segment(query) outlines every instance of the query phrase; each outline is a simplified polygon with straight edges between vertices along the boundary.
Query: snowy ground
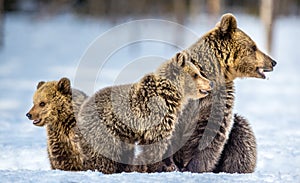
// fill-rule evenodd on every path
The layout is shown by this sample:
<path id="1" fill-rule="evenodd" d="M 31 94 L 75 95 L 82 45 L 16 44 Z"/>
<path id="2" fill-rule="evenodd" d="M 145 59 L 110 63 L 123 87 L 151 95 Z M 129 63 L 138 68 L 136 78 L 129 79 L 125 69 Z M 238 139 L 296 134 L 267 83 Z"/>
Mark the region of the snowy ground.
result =
<path id="1" fill-rule="evenodd" d="M 300 35 L 300 17 L 281 17 L 276 21 L 274 36 L 274 49 L 272 57 L 279 62 L 273 73 L 268 74 L 270 80 L 246 79 L 236 81 L 236 100 L 235 111 L 245 116 L 251 123 L 257 138 L 258 150 L 258 162 L 256 172 L 248 175 L 228 174 L 197 174 L 176 172 L 172 173 L 141 174 L 135 173 L 110 175 L 106 175 L 96 172 L 79 172 L 75 173 L 50 170 L 46 149 L 46 138 L 45 129 L 33 126 L 31 122 L 25 118 L 25 114 L 32 106 L 32 96 L 38 81 L 43 80 L 56 80 L 64 76 L 74 79 L 80 59 L 90 43 L 98 36 L 113 27 L 112 23 L 106 21 L 75 17 L 70 15 L 62 15 L 50 18 L 46 17 L 39 19 L 33 16 L 9 14 L 5 17 L 4 28 L 4 44 L 0 51 L 0 182 L 7 182 L 128 182 L 132 181 L 145 182 L 278 182 L 300 182 L 300 76 L 299 67 L 300 49 L 298 35 Z M 128 62 L 133 58 L 146 54 L 159 55 L 166 58 L 170 57 L 175 53 L 176 49 L 169 46 L 157 45 L 153 43 L 146 43 L 121 50 L 112 57 L 111 61 L 102 73 L 102 77 L 95 84 L 96 88 L 112 84 L 116 78 L 110 75 L 118 75 Z M 239 26 L 255 40 L 260 48 L 264 49 L 264 36 L 263 27 L 259 19 L 245 15 L 237 14 Z M 189 20 L 186 26 L 200 35 L 209 30 L 216 22 L 201 16 L 193 21 Z M 160 29 L 152 29 L 157 32 Z"/>

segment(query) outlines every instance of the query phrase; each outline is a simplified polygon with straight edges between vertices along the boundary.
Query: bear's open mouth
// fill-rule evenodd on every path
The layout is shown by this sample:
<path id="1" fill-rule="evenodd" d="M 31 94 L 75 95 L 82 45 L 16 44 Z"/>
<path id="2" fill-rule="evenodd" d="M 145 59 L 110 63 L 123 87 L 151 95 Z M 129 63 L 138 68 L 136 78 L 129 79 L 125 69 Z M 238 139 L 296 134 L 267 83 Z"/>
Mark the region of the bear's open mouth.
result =
<path id="1" fill-rule="evenodd" d="M 258 74 L 264 79 L 267 77 L 265 75 L 264 72 L 269 72 L 273 71 L 273 68 L 265 68 L 259 67 L 256 69 Z"/>
<path id="2" fill-rule="evenodd" d="M 208 95 L 209 92 L 206 90 L 200 89 L 202 90 L 199 90 L 201 94 Z"/>
<path id="3" fill-rule="evenodd" d="M 41 119 L 37 119 L 39 120 L 33 120 L 33 124 L 36 125 L 41 122 Z"/>

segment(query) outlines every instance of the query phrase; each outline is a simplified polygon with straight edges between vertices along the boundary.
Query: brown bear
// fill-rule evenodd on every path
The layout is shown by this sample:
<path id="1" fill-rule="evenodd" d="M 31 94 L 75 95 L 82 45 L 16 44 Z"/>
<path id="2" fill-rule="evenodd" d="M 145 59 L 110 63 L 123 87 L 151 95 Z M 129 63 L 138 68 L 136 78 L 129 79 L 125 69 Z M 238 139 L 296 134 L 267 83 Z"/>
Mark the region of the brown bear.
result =
<path id="1" fill-rule="evenodd" d="M 81 133 L 83 138 L 90 146 L 100 159 L 104 157 L 111 159 L 111 161 L 127 164 L 141 165 L 160 161 L 167 147 L 166 143 L 174 130 L 178 115 L 188 99 L 197 99 L 205 97 L 211 89 L 211 82 L 201 75 L 198 68 L 189 60 L 189 55 L 185 52 L 181 52 L 171 59 L 162 64 L 155 72 L 146 75 L 136 83 L 109 87 L 102 89 L 97 92 L 84 102 L 79 113 L 78 127 Z M 138 158 L 134 158 L 134 151 L 135 143 L 142 145 L 140 154 Z M 129 168 L 129 171 L 136 170 Z M 142 171 L 139 168 L 135 171 Z"/>
<path id="2" fill-rule="evenodd" d="M 237 27 L 237 22 L 235 18 L 232 14 L 225 14 L 215 28 L 210 31 L 203 36 L 195 43 L 184 52 L 188 52 L 191 60 L 201 71 L 201 73 L 214 83 L 214 89 L 207 97 L 194 101 L 190 101 L 185 107 L 183 111 L 178 118 L 178 122 L 174 133 L 171 139 L 171 149 L 174 153 L 173 158 L 178 169 L 182 171 L 201 172 L 230 172 L 248 173 L 254 171 L 256 163 L 256 143 L 254 135 L 250 126 L 246 120 L 238 116 L 232 117 L 232 112 L 234 101 L 234 85 L 233 80 L 237 78 L 252 77 L 266 79 L 264 72 L 270 72 L 277 63 L 257 48 L 256 44 L 250 37 Z M 152 172 L 161 170 L 161 167 L 149 166 Z"/>
<path id="3" fill-rule="evenodd" d="M 33 98 L 34 105 L 30 111 L 26 114 L 29 119 L 33 120 L 33 124 L 37 126 L 46 126 L 47 131 L 48 155 L 52 169 L 57 169 L 69 171 L 100 170 L 103 173 L 117 173 L 123 171 L 123 165 L 112 161 L 104 157 L 100 157 L 95 155 L 96 154 L 87 142 L 83 139 L 79 129 L 77 127 L 78 119 L 77 117 L 83 103 L 88 97 L 86 94 L 76 89 L 71 89 L 70 80 L 66 78 L 63 78 L 58 81 L 44 82 L 39 82 L 38 86 Z"/>
<path id="4" fill-rule="evenodd" d="M 73 171 L 84 170 L 83 163 L 83 159 L 80 150 L 80 144 L 73 140 L 77 134 L 74 129 L 76 123 L 76 119 L 80 106 L 87 97 L 87 95 L 80 91 L 75 89 L 71 89 L 69 79 L 63 78 L 58 81 L 44 82 L 39 82 L 37 86 L 37 90 L 34 95 L 33 100 L 34 105 L 26 115 L 31 120 L 33 120 L 33 124 L 37 126 L 46 126 L 48 139 L 47 144 L 48 155 L 51 166 L 52 169 L 69 170 Z"/>

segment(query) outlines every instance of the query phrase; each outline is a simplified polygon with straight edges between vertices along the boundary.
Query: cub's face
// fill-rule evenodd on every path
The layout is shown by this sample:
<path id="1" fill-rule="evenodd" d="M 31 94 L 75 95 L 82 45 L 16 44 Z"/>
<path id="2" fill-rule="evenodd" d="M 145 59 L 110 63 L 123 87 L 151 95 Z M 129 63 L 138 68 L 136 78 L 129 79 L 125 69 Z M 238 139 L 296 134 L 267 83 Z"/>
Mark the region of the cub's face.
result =
<path id="1" fill-rule="evenodd" d="M 234 47 L 232 49 L 234 53 L 233 58 L 233 63 L 231 66 L 233 67 L 236 77 L 252 77 L 265 79 L 266 77 L 264 72 L 269 72 L 273 71 L 273 68 L 276 64 L 276 62 L 264 53 L 258 49 L 254 41 L 247 35 L 242 31 L 238 29 L 237 29 L 232 38 L 233 40 L 233 45 Z"/>
<path id="2" fill-rule="evenodd" d="M 30 120 L 33 120 L 33 124 L 37 126 L 42 126 L 55 122 L 59 120 L 59 113 L 66 110 L 65 107 L 65 100 L 68 95 L 71 97 L 69 80 L 67 78 L 63 78 L 58 82 L 54 81 L 50 82 L 39 82 L 37 89 L 33 97 L 33 106 L 30 110 L 26 115 Z"/>
<path id="3" fill-rule="evenodd" d="M 56 113 L 52 108 L 55 103 L 53 103 L 53 98 L 56 96 L 55 89 L 56 82 L 48 82 L 46 83 L 40 82 L 38 88 L 33 97 L 33 106 L 27 114 L 27 117 L 31 120 L 33 120 L 33 124 L 37 126 L 43 126 L 49 123 L 56 118 L 57 114 Z"/>
<path id="4" fill-rule="evenodd" d="M 192 62 L 188 61 L 186 61 L 184 67 L 183 66 L 183 71 L 185 74 L 185 88 L 184 86 L 185 91 L 185 95 L 189 96 L 190 98 L 197 99 L 207 96 L 212 89 L 212 82 L 211 82 L 207 79 L 201 75 L 198 69 Z"/>

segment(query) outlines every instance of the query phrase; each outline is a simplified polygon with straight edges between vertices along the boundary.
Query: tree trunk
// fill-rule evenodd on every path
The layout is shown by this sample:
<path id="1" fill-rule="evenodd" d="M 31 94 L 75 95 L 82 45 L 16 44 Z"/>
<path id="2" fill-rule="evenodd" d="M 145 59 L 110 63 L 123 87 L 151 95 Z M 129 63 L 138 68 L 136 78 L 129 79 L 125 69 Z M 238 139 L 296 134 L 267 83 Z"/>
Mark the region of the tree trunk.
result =
<path id="1" fill-rule="evenodd" d="M 272 51 L 273 37 L 273 31 L 275 14 L 274 12 L 275 8 L 274 5 L 274 1 L 272 0 L 261 0 L 260 13 L 261 18 L 264 24 L 266 33 L 266 43 L 267 51 L 270 53 Z"/>
<path id="2" fill-rule="evenodd" d="M 0 0 L 0 47 L 1 49 L 4 43 L 4 0 Z"/>

